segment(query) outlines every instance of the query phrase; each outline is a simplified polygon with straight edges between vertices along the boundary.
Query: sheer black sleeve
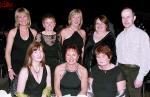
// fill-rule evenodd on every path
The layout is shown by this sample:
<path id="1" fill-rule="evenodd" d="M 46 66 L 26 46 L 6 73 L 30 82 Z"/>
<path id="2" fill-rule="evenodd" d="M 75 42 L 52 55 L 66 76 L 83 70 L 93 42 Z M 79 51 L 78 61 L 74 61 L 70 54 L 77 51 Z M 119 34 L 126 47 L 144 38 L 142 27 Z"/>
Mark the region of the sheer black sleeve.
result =
<path id="1" fill-rule="evenodd" d="M 122 71 L 120 70 L 117 77 L 117 82 L 125 80 L 125 77 Z"/>

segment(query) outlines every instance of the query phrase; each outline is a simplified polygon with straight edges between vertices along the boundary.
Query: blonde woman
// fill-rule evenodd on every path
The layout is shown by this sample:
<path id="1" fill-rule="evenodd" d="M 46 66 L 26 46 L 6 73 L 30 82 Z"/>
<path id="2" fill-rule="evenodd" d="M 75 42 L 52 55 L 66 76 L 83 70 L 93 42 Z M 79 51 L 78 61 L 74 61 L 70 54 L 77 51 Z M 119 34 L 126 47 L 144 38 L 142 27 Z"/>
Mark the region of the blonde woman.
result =
<path id="1" fill-rule="evenodd" d="M 11 29 L 9 32 L 7 40 L 5 56 L 6 61 L 8 70 L 9 77 L 12 81 L 13 80 L 15 75 L 19 75 L 18 74 L 22 66 L 23 62 L 23 61 L 25 57 L 26 50 L 29 45 L 34 39 L 37 33 L 37 31 L 31 28 L 30 29 L 31 23 L 31 19 L 29 11 L 25 8 L 18 8 L 15 12 L 15 28 Z"/>
<path id="2" fill-rule="evenodd" d="M 83 54 L 84 46 L 86 35 L 86 34 L 85 30 L 81 29 L 83 23 L 83 19 L 82 12 L 80 9 L 74 9 L 69 13 L 68 20 L 68 24 L 69 24 L 66 28 L 62 29 L 62 31 L 60 32 L 62 39 L 63 51 L 63 55 L 65 56 L 64 52 L 65 52 L 67 46 L 71 44 L 75 44 L 77 47 L 79 51 L 79 57 L 80 55 L 79 59 L 79 63 L 83 62 L 82 61 L 82 58 Z"/>

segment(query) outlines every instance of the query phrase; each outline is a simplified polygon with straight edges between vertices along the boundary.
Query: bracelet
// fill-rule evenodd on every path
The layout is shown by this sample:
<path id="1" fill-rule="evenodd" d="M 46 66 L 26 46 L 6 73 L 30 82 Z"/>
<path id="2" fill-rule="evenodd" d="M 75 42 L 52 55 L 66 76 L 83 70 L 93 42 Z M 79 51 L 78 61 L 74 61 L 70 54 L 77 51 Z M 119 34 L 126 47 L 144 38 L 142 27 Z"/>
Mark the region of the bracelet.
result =
<path id="1" fill-rule="evenodd" d="M 11 71 L 12 69 L 13 68 L 9 68 L 8 71 Z"/>

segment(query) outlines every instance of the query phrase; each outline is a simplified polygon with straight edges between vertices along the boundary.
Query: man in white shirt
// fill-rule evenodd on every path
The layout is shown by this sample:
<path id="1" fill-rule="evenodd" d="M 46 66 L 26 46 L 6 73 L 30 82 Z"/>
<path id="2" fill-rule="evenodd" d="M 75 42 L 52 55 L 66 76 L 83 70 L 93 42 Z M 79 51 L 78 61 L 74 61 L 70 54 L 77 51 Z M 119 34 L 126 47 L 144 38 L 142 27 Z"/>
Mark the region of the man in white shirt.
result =
<path id="1" fill-rule="evenodd" d="M 116 44 L 117 60 L 118 64 L 122 69 L 125 74 L 127 82 L 127 86 L 129 94 L 130 97 L 141 97 L 141 89 L 143 82 L 144 76 L 149 72 L 150 68 L 150 42 L 148 34 L 144 31 L 138 28 L 134 25 L 134 20 L 135 22 L 136 17 L 132 9 L 130 8 L 124 8 L 121 13 L 122 21 L 123 27 L 124 25 L 124 30 L 117 36 L 116 40 Z"/>

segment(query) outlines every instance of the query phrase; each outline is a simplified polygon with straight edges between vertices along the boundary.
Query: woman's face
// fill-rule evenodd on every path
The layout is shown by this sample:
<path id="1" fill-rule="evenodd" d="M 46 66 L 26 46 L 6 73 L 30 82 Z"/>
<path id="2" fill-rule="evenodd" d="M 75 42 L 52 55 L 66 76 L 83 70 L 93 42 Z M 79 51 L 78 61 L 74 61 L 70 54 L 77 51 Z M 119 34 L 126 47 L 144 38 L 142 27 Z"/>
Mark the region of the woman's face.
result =
<path id="1" fill-rule="evenodd" d="M 79 56 L 76 50 L 72 49 L 68 49 L 66 52 L 65 58 L 66 56 L 66 62 L 69 64 L 73 64 L 77 63 Z"/>
<path id="2" fill-rule="evenodd" d="M 33 61 L 40 62 L 42 61 L 44 55 L 43 52 L 43 51 L 41 47 L 36 50 L 34 51 L 33 52 L 31 56 Z"/>
<path id="3" fill-rule="evenodd" d="M 46 18 L 43 22 L 43 26 L 45 29 L 45 30 L 49 31 L 53 31 L 54 28 L 56 24 L 54 20 L 55 19 L 50 18 Z"/>
<path id="4" fill-rule="evenodd" d="M 19 23 L 19 24 L 24 26 L 28 25 L 29 22 L 28 17 L 25 13 L 20 13 L 17 18 Z"/>
<path id="5" fill-rule="evenodd" d="M 98 65 L 103 66 L 105 66 L 109 64 L 110 63 L 110 59 L 106 54 L 100 53 L 96 55 L 96 58 Z"/>
<path id="6" fill-rule="evenodd" d="M 76 14 L 78 13 L 74 14 L 71 18 L 71 24 L 74 25 L 79 26 L 81 21 L 81 17 L 80 14 Z"/>
<path id="7" fill-rule="evenodd" d="M 95 24 L 95 28 L 97 32 L 106 32 L 106 24 L 104 23 L 99 19 L 97 19 Z"/>

